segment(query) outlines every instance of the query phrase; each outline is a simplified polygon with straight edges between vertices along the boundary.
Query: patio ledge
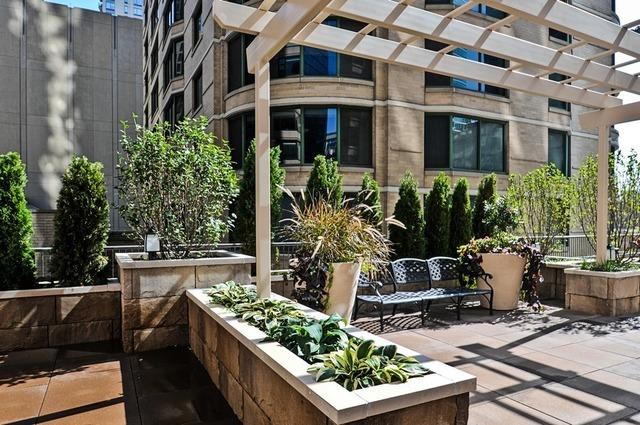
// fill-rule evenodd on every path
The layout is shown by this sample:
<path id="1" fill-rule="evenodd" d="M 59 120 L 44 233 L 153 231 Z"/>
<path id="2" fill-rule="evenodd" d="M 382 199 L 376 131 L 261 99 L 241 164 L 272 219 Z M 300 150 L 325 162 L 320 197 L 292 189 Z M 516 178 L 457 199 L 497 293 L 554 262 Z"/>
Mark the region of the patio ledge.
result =
<path id="1" fill-rule="evenodd" d="M 587 270 L 583 270 L 579 268 L 565 268 L 565 274 L 578 275 L 590 276 L 594 276 L 606 278 L 611 278 L 618 279 L 623 278 L 640 276 L 640 270 L 636 270 L 613 272 L 593 271 Z"/>
<path id="2" fill-rule="evenodd" d="M 120 268 L 125 269 L 141 269 L 163 267 L 180 267 L 201 266 L 220 265 L 243 264 L 251 264 L 256 262 L 255 257 L 245 255 L 222 250 L 216 250 L 212 253 L 220 255 L 215 257 L 180 259 L 160 260 L 141 260 L 144 254 L 142 253 L 120 253 L 116 254 L 116 259 Z"/>
<path id="3" fill-rule="evenodd" d="M 92 293 L 111 292 L 120 292 L 120 283 L 110 283 L 105 285 L 85 286 L 66 287 L 46 288 L 41 288 L 0 291 L 0 300 L 19 298 L 26 298 L 52 296 L 80 295 Z"/>

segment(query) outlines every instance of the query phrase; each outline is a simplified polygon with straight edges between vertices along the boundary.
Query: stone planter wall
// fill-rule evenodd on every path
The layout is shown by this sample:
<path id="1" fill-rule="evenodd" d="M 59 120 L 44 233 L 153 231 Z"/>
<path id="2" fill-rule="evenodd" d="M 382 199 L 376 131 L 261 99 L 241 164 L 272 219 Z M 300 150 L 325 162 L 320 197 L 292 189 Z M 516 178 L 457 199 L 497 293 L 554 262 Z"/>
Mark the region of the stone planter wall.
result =
<path id="1" fill-rule="evenodd" d="M 558 263 L 547 263 L 542 265 L 541 270 L 544 280 L 544 282 L 538 286 L 538 295 L 543 300 L 557 299 L 565 302 L 566 284 L 565 274 L 564 271 L 568 268 L 574 268 L 576 264 Z"/>
<path id="2" fill-rule="evenodd" d="M 23 349 L 42 348 L 109 340 L 120 339 L 120 284 L 110 284 L 97 286 L 6 291 L 0 292 L 0 352 Z"/>
<path id="3" fill-rule="evenodd" d="M 187 305 L 184 293 L 186 289 L 199 288 L 208 288 L 215 284 L 231 280 L 246 284 L 250 283 L 251 264 L 255 262 L 255 257 L 219 251 L 219 257 L 178 260 L 142 260 L 142 253 L 116 254 L 120 271 L 121 289 L 122 333 L 123 350 L 128 353 L 152 350 L 177 345 L 188 345 L 188 326 Z"/>
<path id="4" fill-rule="evenodd" d="M 407 384 L 383 385 L 350 392 L 333 382 L 316 383 L 314 378 L 306 372 L 308 364 L 275 342 L 260 342 L 266 337 L 263 333 L 222 308 L 209 306 L 207 296 L 202 290 L 187 290 L 189 306 L 189 341 L 195 355 L 201 362 L 240 420 L 247 424 L 289 425 L 294 424 L 317 425 L 351 424 L 358 425 L 413 425 L 427 422 L 431 425 L 462 425 L 467 423 L 470 391 L 475 390 L 475 377 L 401 347 L 399 351 L 408 355 L 414 355 L 435 373 L 423 377 L 411 379 Z M 354 328 L 346 330 L 359 338 L 376 340 L 376 344 L 384 345 L 390 342 Z M 320 317 L 327 317 L 318 313 L 312 313 Z"/>
<path id="5" fill-rule="evenodd" d="M 622 316 L 640 313 L 640 272 L 636 271 L 626 272 L 596 272 L 574 269 L 565 269 L 566 287 L 566 294 L 565 305 L 568 309 L 590 314 L 609 316 Z"/>

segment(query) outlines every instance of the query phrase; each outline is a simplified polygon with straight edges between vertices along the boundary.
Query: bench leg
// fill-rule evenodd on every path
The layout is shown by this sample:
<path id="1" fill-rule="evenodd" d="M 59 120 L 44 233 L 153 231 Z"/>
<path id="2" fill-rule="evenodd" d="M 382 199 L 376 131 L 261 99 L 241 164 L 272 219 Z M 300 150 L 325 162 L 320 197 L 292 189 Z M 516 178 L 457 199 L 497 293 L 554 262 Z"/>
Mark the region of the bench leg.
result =
<path id="1" fill-rule="evenodd" d="M 383 332 L 384 330 L 384 315 L 383 304 L 380 304 L 379 309 L 380 330 L 380 332 Z"/>
<path id="2" fill-rule="evenodd" d="M 424 326 L 425 322 L 425 305 L 424 300 L 421 300 L 421 325 Z"/>
<path id="3" fill-rule="evenodd" d="M 461 320 L 461 307 L 463 299 L 463 297 L 459 297 L 457 301 L 457 319 L 458 321 Z"/>
<path id="4" fill-rule="evenodd" d="M 397 308 L 397 304 L 394 304 L 393 307 L 392 312 L 392 316 L 395 316 L 396 314 Z"/>
<path id="5" fill-rule="evenodd" d="M 489 305 L 490 303 L 490 315 L 493 315 L 493 303 L 494 295 L 493 291 L 491 291 L 490 296 Z"/>

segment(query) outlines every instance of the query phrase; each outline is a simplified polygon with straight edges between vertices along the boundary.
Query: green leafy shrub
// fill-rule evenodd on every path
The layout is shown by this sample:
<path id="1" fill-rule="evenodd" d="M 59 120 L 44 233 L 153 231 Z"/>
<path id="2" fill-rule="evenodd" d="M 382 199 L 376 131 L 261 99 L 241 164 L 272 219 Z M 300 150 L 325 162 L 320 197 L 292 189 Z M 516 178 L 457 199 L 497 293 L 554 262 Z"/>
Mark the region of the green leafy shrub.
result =
<path id="1" fill-rule="evenodd" d="M 618 261 L 614 260 L 607 260 L 604 262 L 591 262 L 583 261 L 581 265 L 581 269 L 585 270 L 603 272 L 616 272 L 638 270 L 640 269 L 640 264 L 636 263 L 626 262 L 622 263 Z"/>
<path id="2" fill-rule="evenodd" d="M 20 289 L 33 287 L 35 283 L 35 258 L 31 243 L 32 231 L 31 213 L 28 209 L 24 191 L 27 181 L 25 168 L 18 154 L 11 152 L 0 156 L 0 290 Z"/>
<path id="3" fill-rule="evenodd" d="M 140 239 L 146 234 L 155 233 L 161 239 L 162 258 L 187 257 L 200 246 L 216 244 L 229 229 L 232 220 L 226 213 L 230 204 L 237 195 L 237 183 L 236 174 L 232 167 L 230 151 L 226 142 L 219 142 L 215 136 L 206 130 L 208 123 L 206 116 L 196 119 L 186 118 L 173 129 L 165 122 L 158 124 L 151 129 L 144 129 L 136 124 L 136 137 L 128 137 L 126 122 L 122 134 L 122 152 L 119 159 L 120 182 L 118 188 L 120 199 L 119 211 Z"/>
<path id="4" fill-rule="evenodd" d="M 481 238 L 491 236 L 491 229 L 489 229 L 485 222 L 485 215 L 486 205 L 494 203 L 497 198 L 496 188 L 497 182 L 496 175 L 493 173 L 482 178 L 478 188 L 478 194 L 474 205 L 472 222 L 474 235 L 477 238 Z"/>
<path id="5" fill-rule="evenodd" d="M 51 265 L 53 275 L 63 286 L 92 285 L 103 282 L 99 275 L 108 263 L 104 253 L 109 233 L 109 206 L 106 193 L 106 187 L 102 164 L 90 162 L 86 157 L 74 156 L 62 177 L 62 187 L 57 202 L 57 206 L 54 222 L 55 229 Z"/>
<path id="6" fill-rule="evenodd" d="M 314 159 L 313 167 L 308 178 L 305 197 L 308 202 L 315 202 L 321 199 L 328 201 L 332 206 L 339 207 L 343 201 L 342 176 L 339 172 L 337 162 L 331 159 L 327 159 L 324 155 L 317 155 Z"/>
<path id="7" fill-rule="evenodd" d="M 400 183 L 399 194 L 399 198 L 395 206 L 393 218 L 403 225 L 389 228 L 389 237 L 393 245 L 396 258 L 412 257 L 419 258 L 424 258 L 425 252 L 425 244 L 424 235 L 425 221 L 418 191 L 418 185 L 410 171 L 406 171 Z"/>
<path id="8" fill-rule="evenodd" d="M 261 330 L 266 333 L 272 332 L 276 328 L 281 326 L 282 321 L 293 318 L 299 318 L 301 319 L 305 317 L 304 313 L 296 308 L 291 302 L 271 299 L 257 299 L 248 303 L 233 305 L 232 310 L 240 317 Z"/>
<path id="9" fill-rule="evenodd" d="M 356 197 L 356 202 L 361 205 L 365 205 L 368 207 L 362 214 L 363 217 L 371 223 L 378 226 L 382 223 L 383 217 L 382 208 L 380 198 L 380 190 L 377 182 L 370 173 L 365 173 L 363 177 L 361 188 Z"/>
<path id="10" fill-rule="evenodd" d="M 221 305 L 229 309 L 236 305 L 251 303 L 257 299 L 257 293 L 255 289 L 250 288 L 238 284 L 233 281 L 228 281 L 228 282 L 217 284 L 209 291 L 209 295 L 213 303 Z"/>
<path id="11" fill-rule="evenodd" d="M 473 236 L 472 227 L 472 218 L 471 207 L 468 188 L 468 182 L 466 178 L 460 178 L 455 187 L 452 198 L 452 202 L 450 222 L 450 230 L 449 234 L 450 240 L 450 244 L 449 251 L 451 256 L 457 256 L 458 248 L 462 245 L 468 244 Z"/>
<path id="12" fill-rule="evenodd" d="M 507 232 L 512 232 L 519 226 L 520 220 L 520 215 L 518 210 L 512 206 L 509 199 L 503 196 L 497 196 L 495 202 L 485 204 L 485 211 L 483 221 L 484 226 L 490 235 Z"/>
<path id="13" fill-rule="evenodd" d="M 512 234 L 505 232 L 500 232 L 491 237 L 473 239 L 466 245 L 461 246 L 459 250 L 460 255 L 463 256 L 487 253 L 502 253 L 521 254 L 525 246 L 526 245 Z"/>
<path id="14" fill-rule="evenodd" d="M 243 177 L 239 185 L 239 195 L 234 204 L 235 221 L 233 232 L 233 239 L 242 243 L 246 254 L 255 255 L 255 243 L 256 239 L 255 232 L 256 227 L 255 220 L 256 197 L 255 174 L 255 140 L 253 140 L 248 149 L 243 162 Z M 276 146 L 270 149 L 270 187 L 271 225 L 272 229 L 276 229 L 281 218 L 281 203 L 283 194 L 281 188 L 284 184 L 285 178 L 285 171 L 280 165 L 280 148 Z"/>
<path id="15" fill-rule="evenodd" d="M 550 164 L 531 171 L 525 175 L 510 175 L 507 197 L 508 201 L 518 211 L 519 223 L 518 227 L 528 240 L 540 244 L 540 250 L 543 255 L 548 254 L 558 236 L 566 234 L 570 229 L 571 210 L 575 196 L 575 192 L 568 178 L 558 169 L 554 165 Z"/>
<path id="16" fill-rule="evenodd" d="M 395 345 L 376 347 L 373 340 L 362 341 L 352 338 L 345 349 L 335 352 L 318 356 L 319 362 L 311 366 L 308 371 L 316 376 L 316 381 L 335 381 L 350 391 L 382 384 L 406 382 L 410 378 L 428 374 L 429 370 L 425 368 L 413 357 L 408 357 L 398 353 Z"/>
<path id="17" fill-rule="evenodd" d="M 438 256 L 445 256 L 449 253 L 450 241 L 449 235 L 450 227 L 450 180 L 444 173 L 440 173 L 435 179 L 433 184 L 433 188 L 427 196 L 425 202 L 425 220 L 426 254 L 427 258 Z"/>

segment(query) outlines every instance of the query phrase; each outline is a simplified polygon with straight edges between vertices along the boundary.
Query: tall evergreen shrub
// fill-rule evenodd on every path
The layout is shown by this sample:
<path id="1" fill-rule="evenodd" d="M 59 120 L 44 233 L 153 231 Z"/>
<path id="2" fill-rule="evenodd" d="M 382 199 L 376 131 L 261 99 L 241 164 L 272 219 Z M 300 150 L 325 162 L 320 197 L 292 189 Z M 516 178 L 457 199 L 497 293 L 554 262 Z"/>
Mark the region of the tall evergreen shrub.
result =
<path id="1" fill-rule="evenodd" d="M 254 255 L 256 238 L 255 234 L 256 218 L 255 214 L 256 200 L 255 173 L 255 139 L 250 145 L 246 153 L 243 164 L 243 177 L 239 184 L 239 195 L 235 203 L 235 212 L 236 216 L 233 233 L 233 239 L 243 244 L 244 251 L 248 254 Z M 281 205 L 283 193 L 281 187 L 284 183 L 285 177 L 285 171 L 280 165 L 280 158 L 281 152 L 279 147 L 273 147 L 270 151 L 270 188 L 271 210 L 271 227 L 273 236 L 273 229 L 277 228 L 281 218 Z"/>
<path id="2" fill-rule="evenodd" d="M 109 204 L 107 198 L 105 180 L 102 163 L 89 161 L 85 156 L 74 156 L 62 178 L 62 187 L 58 198 L 54 224 L 55 228 L 51 267 L 53 276 L 64 286 L 83 286 L 101 283 L 99 275 L 107 264 L 107 259 L 104 253 L 109 233 Z"/>
<path id="3" fill-rule="evenodd" d="M 0 290 L 20 289 L 32 287 L 35 283 L 35 258 L 31 243 L 32 231 L 31 213 L 28 209 L 24 191 L 27 181 L 25 168 L 18 154 L 13 151 L 0 156 Z"/>
<path id="4" fill-rule="evenodd" d="M 434 180 L 433 188 L 427 196 L 425 202 L 425 223 L 426 255 L 428 258 L 438 256 L 446 256 L 449 252 L 450 243 L 449 239 L 450 223 L 450 179 L 444 173 L 440 173 Z"/>
<path id="5" fill-rule="evenodd" d="M 468 182 L 466 178 L 462 178 L 458 180 L 453 193 L 452 200 L 450 227 L 450 255 L 457 258 L 457 251 L 459 246 L 468 244 L 473 236 L 472 225 L 472 214 L 468 188 Z"/>
<path id="6" fill-rule="evenodd" d="M 371 224 L 378 225 L 382 222 L 382 208 L 380 198 L 380 190 L 377 182 L 370 173 L 364 173 L 360 192 L 356 195 L 356 200 L 358 204 L 366 205 L 369 208 L 363 211 L 363 215 Z"/>
<path id="7" fill-rule="evenodd" d="M 402 223 L 406 227 L 391 226 L 390 231 L 390 239 L 394 246 L 395 254 L 396 258 L 411 257 L 420 258 L 424 258 L 425 251 L 424 230 L 425 225 L 422 206 L 421 205 L 417 182 L 410 171 L 406 171 L 401 181 L 399 192 L 399 198 L 395 206 L 394 214 L 394 218 Z"/>
<path id="8" fill-rule="evenodd" d="M 313 167 L 308 180 L 305 196 L 310 200 L 325 199 L 335 207 L 340 206 L 343 200 L 342 177 L 338 170 L 338 165 L 336 161 L 328 159 L 323 155 L 317 155 L 314 159 Z"/>
<path id="9" fill-rule="evenodd" d="M 473 213 L 473 230 L 476 238 L 482 238 L 490 235 L 491 231 L 489 227 L 485 222 L 485 209 L 487 204 L 493 204 L 497 199 L 497 194 L 496 190 L 497 180 L 496 175 L 492 173 L 492 174 L 485 176 L 481 181 L 478 188 L 478 194 L 475 203 Z"/>

